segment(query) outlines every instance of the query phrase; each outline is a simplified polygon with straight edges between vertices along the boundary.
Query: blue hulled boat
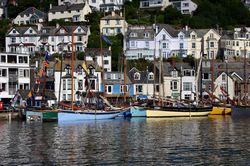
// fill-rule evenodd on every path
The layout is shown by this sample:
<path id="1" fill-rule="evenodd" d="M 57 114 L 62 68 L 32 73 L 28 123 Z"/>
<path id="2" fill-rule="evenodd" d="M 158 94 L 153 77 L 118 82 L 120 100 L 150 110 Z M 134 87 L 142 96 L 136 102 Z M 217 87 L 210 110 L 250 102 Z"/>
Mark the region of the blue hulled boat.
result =
<path id="1" fill-rule="evenodd" d="M 134 106 L 130 108 L 131 117 L 146 117 L 146 111 L 144 107 Z"/>
<path id="2" fill-rule="evenodd" d="M 250 117 L 250 106 L 233 106 L 232 109 L 232 117 Z"/>

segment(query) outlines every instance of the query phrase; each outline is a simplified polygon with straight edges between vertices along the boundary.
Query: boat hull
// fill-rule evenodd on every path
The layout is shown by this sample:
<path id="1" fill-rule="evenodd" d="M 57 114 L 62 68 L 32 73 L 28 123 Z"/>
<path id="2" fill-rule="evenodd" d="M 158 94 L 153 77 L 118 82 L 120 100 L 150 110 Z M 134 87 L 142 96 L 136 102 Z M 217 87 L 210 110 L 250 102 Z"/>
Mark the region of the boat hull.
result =
<path id="1" fill-rule="evenodd" d="M 118 115 L 122 113 L 120 111 L 112 112 L 98 112 L 90 111 L 92 112 L 82 111 L 76 111 L 67 110 L 63 111 L 60 111 L 58 114 L 58 121 L 61 122 L 79 121 L 90 120 L 97 120 L 112 119 L 118 116 Z"/>
<path id="2" fill-rule="evenodd" d="M 250 106 L 233 106 L 232 109 L 232 117 L 250 117 Z"/>
<path id="3" fill-rule="evenodd" d="M 130 109 L 131 117 L 146 117 L 146 112 L 145 108 L 141 107 L 133 106 L 135 107 L 131 107 Z"/>
<path id="4" fill-rule="evenodd" d="M 58 119 L 58 112 L 54 111 L 26 111 L 26 121 L 44 121 L 42 122 L 57 121 Z"/>
<path id="5" fill-rule="evenodd" d="M 152 109 L 146 110 L 146 116 L 150 118 L 150 117 L 154 118 L 161 117 L 195 117 L 204 116 L 208 116 L 211 111 L 212 108 L 211 107 L 203 108 L 183 108 L 169 107 L 171 108 L 156 109 Z"/>
<path id="6" fill-rule="evenodd" d="M 210 111 L 210 115 L 227 115 L 231 114 L 232 110 L 231 108 L 227 107 L 213 107 L 211 113 Z"/>

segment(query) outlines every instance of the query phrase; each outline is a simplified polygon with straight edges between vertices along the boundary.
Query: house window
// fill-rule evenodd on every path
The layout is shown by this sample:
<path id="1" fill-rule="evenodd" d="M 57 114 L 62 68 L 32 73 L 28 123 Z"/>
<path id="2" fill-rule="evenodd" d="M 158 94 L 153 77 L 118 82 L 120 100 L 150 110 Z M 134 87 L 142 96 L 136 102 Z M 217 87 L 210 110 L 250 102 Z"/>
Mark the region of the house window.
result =
<path id="1" fill-rule="evenodd" d="M 136 85 L 136 93 L 142 93 L 143 91 L 143 86 L 141 85 Z"/>
<path id="2" fill-rule="evenodd" d="M 7 75 L 7 69 L 0 69 L 0 76 L 2 77 L 6 77 Z"/>
<path id="3" fill-rule="evenodd" d="M 226 74 L 222 74 L 222 81 L 226 81 Z"/>
<path id="4" fill-rule="evenodd" d="M 214 42 L 210 42 L 210 47 L 213 48 L 214 48 Z"/>
<path id="5" fill-rule="evenodd" d="M 178 77 L 178 71 L 172 71 L 171 73 L 172 77 Z"/>
<path id="6" fill-rule="evenodd" d="M 145 38 L 149 38 L 150 34 L 149 36 L 149 33 L 145 33 L 144 36 Z"/>
<path id="7" fill-rule="evenodd" d="M 191 91 L 192 89 L 192 82 L 183 82 L 183 90 L 186 91 Z"/>
<path id="8" fill-rule="evenodd" d="M 78 41 L 82 41 L 82 36 L 78 36 Z"/>
<path id="9" fill-rule="evenodd" d="M 116 20 L 116 25 L 120 25 L 120 20 Z"/>
<path id="10" fill-rule="evenodd" d="M 166 40 L 166 35 L 164 33 L 162 36 L 162 40 Z"/>
<path id="11" fill-rule="evenodd" d="M 189 94 L 185 94 L 184 97 L 185 100 L 191 100 L 191 95 Z"/>
<path id="12" fill-rule="evenodd" d="M 106 91 L 108 94 L 112 94 L 112 85 L 107 85 L 106 87 Z"/>
<path id="13" fill-rule="evenodd" d="M 14 37 L 11 38 L 11 43 L 16 43 L 16 38 Z"/>
<path id="14" fill-rule="evenodd" d="M 124 93 L 124 85 L 120 85 L 120 92 L 123 93 Z M 125 89 L 126 87 L 125 92 L 128 92 L 128 86 L 126 84 Z"/>
<path id="15" fill-rule="evenodd" d="M 6 63 L 6 56 L 4 55 L 2 55 L 0 60 L 2 61 L 0 62 Z"/>
<path id="16" fill-rule="evenodd" d="M 191 38 L 194 39 L 197 37 L 194 35 L 192 35 Z"/>
<path id="17" fill-rule="evenodd" d="M 66 100 L 66 94 L 63 94 L 63 100 Z"/>
<path id="18" fill-rule="evenodd" d="M 63 90 L 66 90 L 66 81 L 67 80 L 63 79 Z M 66 98 L 65 97 L 65 99 L 66 99 Z"/>
<path id="19" fill-rule="evenodd" d="M 180 49 L 183 49 L 184 48 L 184 44 L 182 43 L 180 43 Z"/>
<path id="20" fill-rule="evenodd" d="M 1 91 L 6 91 L 6 83 L 0 83 L 0 87 Z"/>
<path id="21" fill-rule="evenodd" d="M 210 38 L 214 38 L 214 34 L 212 32 L 210 35 Z"/>
<path id="22" fill-rule="evenodd" d="M 149 48 L 149 41 L 146 41 L 145 43 L 145 47 L 148 48 Z"/>
<path id="23" fill-rule="evenodd" d="M 79 80 L 78 83 L 78 90 L 83 90 L 83 80 Z"/>
<path id="24" fill-rule="evenodd" d="M 19 63 L 23 63 L 27 64 L 28 62 L 28 58 L 25 56 L 19 56 Z"/>
<path id="25" fill-rule="evenodd" d="M 203 78 L 204 80 L 208 80 L 211 79 L 211 74 L 207 73 L 203 73 Z"/>
<path id="26" fill-rule="evenodd" d="M 177 89 L 178 86 L 177 81 L 171 81 L 171 90 L 177 90 L 178 88 Z"/>
<path id="27" fill-rule="evenodd" d="M 162 43 L 162 48 L 167 48 L 167 44 L 166 43 Z"/>
<path id="28" fill-rule="evenodd" d="M 159 85 L 156 85 L 155 88 L 156 92 L 159 92 Z"/>
<path id="29" fill-rule="evenodd" d="M 130 45 L 131 47 L 135 47 L 135 41 L 130 41 Z"/>
<path id="30" fill-rule="evenodd" d="M 139 73 L 135 73 L 134 76 L 134 80 L 140 80 L 140 74 Z"/>
<path id="31" fill-rule="evenodd" d="M 183 39 L 184 38 L 183 35 L 180 35 L 180 39 Z"/>
<path id="32" fill-rule="evenodd" d="M 109 25 L 110 21 L 109 23 L 109 20 L 105 20 L 105 24 L 108 25 Z"/>
<path id="33" fill-rule="evenodd" d="M 107 65 L 109 64 L 109 60 L 104 60 L 104 64 Z"/>
<path id="34" fill-rule="evenodd" d="M 72 81 L 73 80 L 69 79 L 67 81 L 67 90 L 71 90 L 72 88 Z"/>
<path id="35" fill-rule="evenodd" d="M 29 30 L 29 33 L 32 34 L 34 32 L 31 30 Z"/>
<path id="36" fill-rule="evenodd" d="M 196 48 L 196 43 L 192 43 L 192 48 Z"/>
<path id="37" fill-rule="evenodd" d="M 149 73 L 148 78 L 150 80 L 154 80 L 154 74 L 153 73 Z"/>

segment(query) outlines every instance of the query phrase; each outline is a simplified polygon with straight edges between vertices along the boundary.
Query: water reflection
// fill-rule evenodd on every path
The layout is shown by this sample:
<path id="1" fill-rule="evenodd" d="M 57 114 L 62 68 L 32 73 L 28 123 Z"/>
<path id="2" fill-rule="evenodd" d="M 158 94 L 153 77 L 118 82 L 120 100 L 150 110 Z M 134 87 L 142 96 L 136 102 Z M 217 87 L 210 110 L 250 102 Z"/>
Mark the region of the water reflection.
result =
<path id="1" fill-rule="evenodd" d="M 92 121 L 72 123 L 37 123 L 13 122 L 9 124 L 6 122 L 0 122 L 0 157 L 1 161 L 0 165 L 19 165 L 23 164 L 38 165 L 132 165 L 194 165 L 198 164 L 221 165 L 246 165 L 250 163 L 249 157 L 250 153 L 247 148 L 250 144 L 248 129 L 250 125 L 246 119 L 232 120 L 230 116 L 211 116 L 213 117 L 193 118 L 168 118 L 164 119 L 150 118 L 149 119 L 143 118 L 119 119 L 104 121 Z"/>

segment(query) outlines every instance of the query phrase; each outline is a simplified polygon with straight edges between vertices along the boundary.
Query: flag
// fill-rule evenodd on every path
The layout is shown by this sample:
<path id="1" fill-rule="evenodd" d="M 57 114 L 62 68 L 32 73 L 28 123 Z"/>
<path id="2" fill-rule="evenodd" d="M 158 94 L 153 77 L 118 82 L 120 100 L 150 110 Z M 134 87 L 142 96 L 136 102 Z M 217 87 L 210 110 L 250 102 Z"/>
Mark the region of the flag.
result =
<path id="1" fill-rule="evenodd" d="M 89 74 L 89 71 L 88 70 L 85 62 L 83 62 L 82 67 L 87 75 Z"/>
<path id="2" fill-rule="evenodd" d="M 106 36 L 102 35 L 102 39 L 108 43 L 108 44 L 112 45 L 112 43 Z"/>
<path id="3" fill-rule="evenodd" d="M 31 90 L 28 94 L 28 98 L 31 98 L 32 97 L 32 93 Z"/>
<path id="4" fill-rule="evenodd" d="M 49 54 L 47 50 L 45 53 L 45 60 L 47 63 L 48 65 L 49 63 Z"/>

